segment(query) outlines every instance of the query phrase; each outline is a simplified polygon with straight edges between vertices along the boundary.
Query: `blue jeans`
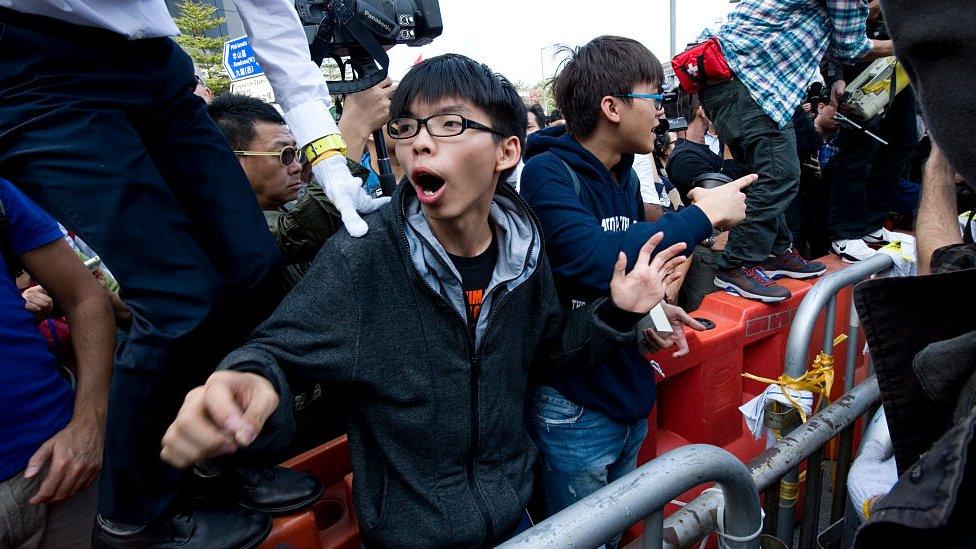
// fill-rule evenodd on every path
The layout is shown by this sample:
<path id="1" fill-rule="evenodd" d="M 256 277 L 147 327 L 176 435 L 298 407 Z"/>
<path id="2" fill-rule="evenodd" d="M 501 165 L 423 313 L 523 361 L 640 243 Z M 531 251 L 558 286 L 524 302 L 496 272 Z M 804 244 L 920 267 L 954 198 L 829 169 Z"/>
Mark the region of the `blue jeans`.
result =
<path id="1" fill-rule="evenodd" d="M 541 385 L 536 388 L 532 397 L 530 424 L 533 438 L 539 449 L 542 492 L 546 517 L 556 513 L 635 469 L 638 452 L 647 433 L 647 423 L 644 419 L 628 424 L 619 424 L 600 412 L 577 405 L 550 386 Z"/>

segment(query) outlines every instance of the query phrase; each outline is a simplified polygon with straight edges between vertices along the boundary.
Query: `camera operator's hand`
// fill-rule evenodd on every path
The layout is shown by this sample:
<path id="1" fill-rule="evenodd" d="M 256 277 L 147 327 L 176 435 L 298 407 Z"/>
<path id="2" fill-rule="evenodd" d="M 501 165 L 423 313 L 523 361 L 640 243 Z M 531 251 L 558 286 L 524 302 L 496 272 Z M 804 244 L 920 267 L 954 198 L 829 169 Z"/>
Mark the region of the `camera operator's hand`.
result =
<path id="1" fill-rule="evenodd" d="M 279 400 L 278 395 L 268 380 L 256 374 L 232 371 L 218 371 L 210 376 L 205 385 L 196 388 L 189 392 L 173 423 L 168 428 L 162 440 L 161 459 L 177 468 L 185 468 L 200 460 L 233 453 L 240 447 L 249 445 L 261 431 L 267 418 L 276 410 Z"/>
<path id="2" fill-rule="evenodd" d="M 846 90 L 846 82 L 843 80 L 837 80 L 831 85 L 830 94 L 830 105 L 836 110 L 839 106 L 839 102 Z"/>
<path id="3" fill-rule="evenodd" d="M 387 78 L 378 84 L 365 90 L 345 96 L 343 103 L 342 116 L 338 124 L 340 132 L 347 144 L 347 157 L 357 162 L 361 159 L 369 137 L 373 132 L 381 128 L 389 119 L 389 113 L 392 93 L 396 90 L 391 78 Z"/>
<path id="4" fill-rule="evenodd" d="M 711 189 L 695 188 L 688 192 L 688 196 L 692 203 L 700 208 L 714 227 L 724 229 L 738 224 L 745 218 L 746 212 L 745 195 L 742 190 L 758 178 L 757 174 L 751 174 L 734 181 Z"/>
<path id="5" fill-rule="evenodd" d="M 322 187 L 327 197 L 333 204 L 339 212 L 344 225 L 351 236 L 358 237 L 365 235 L 368 229 L 367 225 L 360 215 L 374 212 L 389 201 L 390 197 L 373 198 L 366 193 L 362 186 L 362 181 L 351 175 L 347 166 L 345 157 L 336 154 L 312 166 L 312 170 L 316 179 Z"/>

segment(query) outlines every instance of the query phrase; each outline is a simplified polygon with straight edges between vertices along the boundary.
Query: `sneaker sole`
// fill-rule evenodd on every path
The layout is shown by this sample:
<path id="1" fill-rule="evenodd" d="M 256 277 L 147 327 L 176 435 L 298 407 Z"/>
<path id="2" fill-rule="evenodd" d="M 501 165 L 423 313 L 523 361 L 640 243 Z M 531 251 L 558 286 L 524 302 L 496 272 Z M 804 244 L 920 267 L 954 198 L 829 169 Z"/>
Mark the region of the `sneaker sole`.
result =
<path id="1" fill-rule="evenodd" d="M 779 270 L 765 270 L 766 274 L 772 279 L 784 277 L 794 279 L 802 280 L 820 276 L 827 272 L 826 266 L 824 269 L 814 272 L 799 272 Z"/>
<path id="2" fill-rule="evenodd" d="M 766 303 L 774 303 L 786 300 L 790 296 L 780 297 L 776 297 L 764 296 L 746 291 L 731 283 L 722 280 L 716 277 L 713 282 L 717 287 L 727 290 L 731 290 L 742 297 L 760 301 Z"/>

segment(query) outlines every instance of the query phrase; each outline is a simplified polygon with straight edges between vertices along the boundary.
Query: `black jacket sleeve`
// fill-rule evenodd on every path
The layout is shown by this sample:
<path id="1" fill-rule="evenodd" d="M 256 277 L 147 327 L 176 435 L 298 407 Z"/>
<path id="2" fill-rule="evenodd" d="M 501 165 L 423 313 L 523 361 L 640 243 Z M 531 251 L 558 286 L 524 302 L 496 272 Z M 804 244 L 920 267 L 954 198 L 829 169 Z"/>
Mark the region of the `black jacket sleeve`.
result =
<path id="1" fill-rule="evenodd" d="M 606 356 L 623 346 L 631 344 L 636 345 L 636 324 L 643 315 L 623 311 L 616 307 L 609 298 L 597 299 L 580 308 L 567 311 L 559 301 L 547 259 L 543 260 L 538 267 L 544 271 L 539 274 L 546 279 L 545 296 L 541 305 L 544 310 L 545 326 L 539 351 L 536 356 L 534 367 L 548 365 L 593 367 L 605 361 Z"/>

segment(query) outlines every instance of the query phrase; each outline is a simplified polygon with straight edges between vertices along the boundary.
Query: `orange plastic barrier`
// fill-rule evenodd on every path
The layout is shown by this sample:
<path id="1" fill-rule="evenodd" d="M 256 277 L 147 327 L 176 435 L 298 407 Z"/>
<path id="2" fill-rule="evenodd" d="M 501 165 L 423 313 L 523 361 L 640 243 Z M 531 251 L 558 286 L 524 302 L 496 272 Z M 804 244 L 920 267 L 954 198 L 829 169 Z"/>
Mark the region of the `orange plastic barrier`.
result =
<path id="1" fill-rule="evenodd" d="M 665 378 L 658 378 L 657 404 L 648 419 L 649 432 L 638 458 L 640 465 L 676 447 L 692 443 L 704 443 L 722 447 L 746 462 L 763 450 L 763 440 L 754 440 L 737 408 L 763 391 L 764 384 L 741 377 L 744 372 L 775 379 L 783 373 L 786 344 L 792 320 L 804 296 L 817 279 L 800 281 L 786 279 L 780 282 L 792 291 L 792 298 L 778 304 L 768 305 L 720 292 L 707 296 L 692 317 L 709 319 L 716 327 L 704 332 L 687 331 L 690 352 L 687 356 L 675 359 L 667 349 L 654 355 L 665 373 Z M 311 472 L 327 487 L 325 495 L 311 509 L 275 520 L 273 531 L 261 548 L 270 549 L 359 548 L 358 522 L 353 511 L 347 439 L 343 436 L 288 461 L 283 465 Z M 847 334 L 851 301 L 849 288 L 837 295 L 834 335 Z M 834 347 L 835 377 L 832 399 L 843 394 L 847 341 Z M 808 361 L 812 361 L 822 347 L 824 318 L 822 314 L 813 332 Z M 846 265 L 832 255 L 821 259 L 832 273 Z M 678 501 L 690 501 L 704 488 L 699 488 L 682 495 Z M 859 352 L 857 382 L 867 376 Z M 625 537 L 625 542 L 639 535 L 639 528 L 632 528 Z M 672 504 L 664 510 L 669 514 L 678 508 Z M 863 336 L 859 336 L 857 345 L 863 345 Z"/>

